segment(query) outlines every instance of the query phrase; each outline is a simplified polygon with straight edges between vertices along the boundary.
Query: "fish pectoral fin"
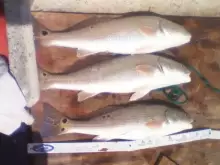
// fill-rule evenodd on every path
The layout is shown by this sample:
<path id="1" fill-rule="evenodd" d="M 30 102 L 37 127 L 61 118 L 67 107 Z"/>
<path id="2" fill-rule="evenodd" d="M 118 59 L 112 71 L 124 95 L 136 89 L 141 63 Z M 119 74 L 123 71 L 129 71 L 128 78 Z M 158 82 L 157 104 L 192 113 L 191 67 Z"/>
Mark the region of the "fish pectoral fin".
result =
<path id="1" fill-rule="evenodd" d="M 140 89 L 134 93 L 132 95 L 129 100 L 130 101 L 134 101 L 139 99 L 143 97 L 151 91 L 151 89 L 146 87 L 141 89 Z"/>
<path id="2" fill-rule="evenodd" d="M 161 119 L 159 120 L 160 119 L 156 120 L 151 120 L 146 123 L 146 126 L 151 129 L 161 128 L 162 127 L 164 122 L 166 121 Z"/>
<path id="3" fill-rule="evenodd" d="M 151 28 L 152 27 L 143 26 L 141 27 L 139 28 L 141 29 L 139 29 L 141 33 L 147 36 L 149 36 L 155 34 L 156 31 Z"/>
<path id="4" fill-rule="evenodd" d="M 77 57 L 82 58 L 80 57 L 85 57 L 90 55 L 98 53 L 99 52 L 94 52 L 82 49 L 77 49 Z"/>
<path id="5" fill-rule="evenodd" d="M 79 97 L 77 98 L 78 102 L 81 102 L 87 99 L 99 94 L 100 93 L 89 93 L 84 91 L 80 91 L 82 92 L 79 92 L 77 96 Z"/>
<path id="6" fill-rule="evenodd" d="M 152 74 L 155 69 L 153 66 L 149 65 L 143 65 L 145 64 L 141 65 L 137 65 L 136 67 L 136 71 L 141 74 L 145 74 L 149 75 Z"/>
<path id="7" fill-rule="evenodd" d="M 113 138 L 103 136 L 99 135 L 100 136 L 96 136 L 91 140 L 96 141 L 109 141 L 113 139 Z"/>

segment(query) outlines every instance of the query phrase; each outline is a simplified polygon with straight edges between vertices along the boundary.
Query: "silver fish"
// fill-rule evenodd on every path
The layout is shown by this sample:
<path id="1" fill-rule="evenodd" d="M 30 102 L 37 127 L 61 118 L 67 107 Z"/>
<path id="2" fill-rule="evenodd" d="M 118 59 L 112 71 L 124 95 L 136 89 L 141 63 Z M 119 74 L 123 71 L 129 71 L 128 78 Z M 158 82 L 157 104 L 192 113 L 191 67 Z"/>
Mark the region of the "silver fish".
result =
<path id="1" fill-rule="evenodd" d="M 177 24 L 165 19 L 159 17 L 153 16 L 134 16 L 130 17 L 124 17 L 100 23 L 77 30 L 75 30 L 68 32 L 52 33 L 42 38 L 42 44 L 46 46 L 57 46 L 74 48 L 78 48 L 77 55 L 79 57 L 86 56 L 101 52 L 106 52 L 124 54 L 138 54 L 149 53 L 164 50 L 169 48 L 178 46 L 190 42 L 191 37 L 190 33 L 183 27 Z"/>
<path id="2" fill-rule="evenodd" d="M 125 56 L 102 62 L 78 71 L 72 73 L 66 74 L 54 75 L 44 72 L 44 73 L 40 70 L 39 76 L 42 90 L 52 89 L 79 90 L 78 97 L 78 101 L 82 101 L 94 96 L 100 93 L 106 92 L 113 93 L 135 93 L 131 96 L 130 101 L 133 101 L 141 98 L 152 90 L 178 84 L 186 83 L 191 81 L 190 75 L 190 71 L 183 65 L 173 60 L 160 56 L 149 54 L 143 54 L 136 56 Z"/>
<path id="3" fill-rule="evenodd" d="M 94 117 L 94 116 L 86 120 L 73 120 L 69 119 L 58 112 L 54 111 L 53 107 L 47 104 L 44 105 L 44 122 L 48 125 L 44 125 L 41 130 L 42 136 L 51 136 L 57 134 L 79 133 L 83 134 L 96 135 L 95 140 L 127 139 L 130 140 L 143 139 L 147 137 L 156 136 L 163 136 L 182 131 L 188 129 L 192 128 L 192 120 L 188 114 L 179 108 L 165 105 L 167 104 L 152 104 L 133 103 L 126 105 L 113 106 L 105 112 L 105 108 L 102 110 L 103 114 Z M 52 121 L 52 125 L 56 125 L 56 127 L 52 127 L 48 124 Z"/>

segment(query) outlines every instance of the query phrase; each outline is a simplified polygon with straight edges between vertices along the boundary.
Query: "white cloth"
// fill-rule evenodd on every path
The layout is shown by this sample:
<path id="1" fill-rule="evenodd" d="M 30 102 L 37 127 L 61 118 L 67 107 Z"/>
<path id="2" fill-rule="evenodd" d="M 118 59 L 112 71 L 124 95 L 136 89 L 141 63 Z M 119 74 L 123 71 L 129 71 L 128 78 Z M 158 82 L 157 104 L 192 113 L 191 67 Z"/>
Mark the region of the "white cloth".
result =
<path id="1" fill-rule="evenodd" d="M 33 117 L 24 109 L 26 105 L 26 103 L 25 99 L 16 82 L 12 76 L 8 73 L 8 70 L 7 65 L 4 60 L 0 58 L 0 132 L 4 134 L 9 135 L 13 133 L 16 129 L 20 127 L 21 122 L 23 122 L 29 125 L 33 123 Z"/>

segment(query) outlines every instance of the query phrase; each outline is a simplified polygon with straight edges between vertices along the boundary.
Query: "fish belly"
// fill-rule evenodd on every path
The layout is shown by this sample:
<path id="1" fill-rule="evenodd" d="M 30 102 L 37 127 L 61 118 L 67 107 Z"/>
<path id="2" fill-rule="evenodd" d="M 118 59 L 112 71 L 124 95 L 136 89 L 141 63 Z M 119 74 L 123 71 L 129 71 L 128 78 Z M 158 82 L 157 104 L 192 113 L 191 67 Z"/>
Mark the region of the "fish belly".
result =
<path id="1" fill-rule="evenodd" d="M 96 126 L 88 123 L 87 127 L 86 125 L 74 129 L 74 132 L 77 133 L 87 134 L 92 135 L 96 135 L 102 137 L 107 140 L 110 139 L 120 139 L 118 138 L 125 139 L 141 139 L 147 136 L 146 133 L 146 129 L 142 129 L 142 126 L 139 124 L 128 124 L 128 123 L 123 125 L 122 123 L 117 125 L 113 124 L 103 125 Z M 133 130 L 140 130 L 138 135 L 137 133 L 136 137 L 134 134 L 132 138 L 128 138 L 130 137 L 127 135 L 131 135 Z M 119 121 L 122 122 L 124 121 Z M 147 132 L 149 133 L 148 130 Z"/>

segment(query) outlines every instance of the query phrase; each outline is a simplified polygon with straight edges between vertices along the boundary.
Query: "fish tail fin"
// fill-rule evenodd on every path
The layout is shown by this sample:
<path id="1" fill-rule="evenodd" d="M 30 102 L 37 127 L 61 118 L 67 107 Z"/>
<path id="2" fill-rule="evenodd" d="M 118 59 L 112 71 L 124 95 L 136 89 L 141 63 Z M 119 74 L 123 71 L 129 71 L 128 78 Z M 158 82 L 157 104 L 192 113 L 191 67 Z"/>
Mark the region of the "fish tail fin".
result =
<path id="1" fill-rule="evenodd" d="M 50 46 L 50 42 L 53 37 L 54 39 L 54 35 L 53 32 L 47 29 L 43 29 L 43 31 L 42 29 L 39 35 L 36 35 L 34 36 L 35 38 L 41 45 L 46 46 Z"/>
<path id="2" fill-rule="evenodd" d="M 55 136 L 61 134 L 61 124 L 60 124 L 63 117 L 64 116 L 53 107 L 47 103 L 43 103 L 43 120 L 42 124 L 40 128 L 40 133 L 42 137 Z"/>
<path id="3" fill-rule="evenodd" d="M 77 124 L 79 121 L 70 120 L 70 119 L 61 113 L 56 109 L 54 107 L 47 103 L 43 103 L 43 123 L 40 128 L 40 133 L 42 137 L 54 136 L 59 135 L 71 133 L 74 133 L 77 126 L 74 124 Z"/>
<path id="4" fill-rule="evenodd" d="M 35 38 L 41 38 L 51 36 L 49 35 L 53 32 L 48 29 L 44 28 L 37 34 L 39 35 L 35 35 Z"/>
<path id="5" fill-rule="evenodd" d="M 38 69 L 38 75 L 39 79 L 40 87 L 42 90 L 48 89 L 50 84 L 48 80 L 53 76 L 49 73 L 39 68 Z"/>

